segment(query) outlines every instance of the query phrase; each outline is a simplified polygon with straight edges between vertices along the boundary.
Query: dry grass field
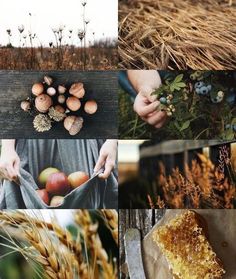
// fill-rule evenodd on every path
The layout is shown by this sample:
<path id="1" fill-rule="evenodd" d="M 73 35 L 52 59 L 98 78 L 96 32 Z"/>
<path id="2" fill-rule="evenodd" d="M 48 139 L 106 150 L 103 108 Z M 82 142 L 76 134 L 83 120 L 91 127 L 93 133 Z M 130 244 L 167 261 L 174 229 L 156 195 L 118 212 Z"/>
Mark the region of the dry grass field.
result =
<path id="1" fill-rule="evenodd" d="M 78 47 L 70 46 L 63 46 L 59 48 L 47 48 L 43 47 L 33 48 L 26 48 L 4 47 L 0 48 L 0 69 L 9 70 L 26 70 L 28 69 L 41 70 L 109 70 L 117 68 L 117 50 L 115 46 L 97 47 L 89 47 L 84 50 Z"/>

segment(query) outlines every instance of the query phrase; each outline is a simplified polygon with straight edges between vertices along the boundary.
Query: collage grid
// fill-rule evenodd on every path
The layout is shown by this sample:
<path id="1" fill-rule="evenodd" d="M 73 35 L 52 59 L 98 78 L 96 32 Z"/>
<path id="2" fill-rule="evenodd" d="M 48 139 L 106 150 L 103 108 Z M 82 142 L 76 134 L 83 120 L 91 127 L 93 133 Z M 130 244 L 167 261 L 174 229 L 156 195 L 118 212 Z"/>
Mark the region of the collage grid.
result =
<path id="1" fill-rule="evenodd" d="M 236 0 L 67 0 L 34 1 L 26 0 L 2 0 L 0 12 L 0 260 L 0 279 L 227 279 L 236 279 L 236 251 L 235 247 L 236 223 L 236 31 Z"/>

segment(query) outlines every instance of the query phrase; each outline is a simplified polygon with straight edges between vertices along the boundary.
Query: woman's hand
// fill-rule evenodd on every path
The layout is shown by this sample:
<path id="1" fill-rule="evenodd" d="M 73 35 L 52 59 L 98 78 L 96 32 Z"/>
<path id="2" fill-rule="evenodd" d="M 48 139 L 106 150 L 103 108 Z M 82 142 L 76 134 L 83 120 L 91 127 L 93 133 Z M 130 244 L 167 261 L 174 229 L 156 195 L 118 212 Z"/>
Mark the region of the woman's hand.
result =
<path id="1" fill-rule="evenodd" d="M 0 159 L 0 170 L 5 174 L 6 178 L 7 179 L 11 181 L 15 180 L 19 175 L 20 165 L 20 159 L 18 155 L 15 150 L 14 143 L 15 145 L 15 141 L 13 140 L 3 140 L 2 143 L 2 147 Z"/>
<path id="2" fill-rule="evenodd" d="M 141 118 L 143 120 L 156 128 L 161 128 L 164 124 L 166 120 L 167 116 L 165 112 L 158 110 L 158 106 L 160 105 L 160 102 L 156 100 L 156 96 L 152 94 L 156 89 L 160 87 L 161 81 L 159 73 L 155 70 L 128 70 L 128 77 L 132 85 L 137 92 L 137 96 L 133 105 L 134 110 Z"/>
<path id="3" fill-rule="evenodd" d="M 136 98 L 133 106 L 134 110 L 141 118 L 143 120 L 156 128 L 161 128 L 165 123 L 167 116 L 165 112 L 158 110 L 158 106 L 160 105 L 160 101 L 155 101 L 151 102 L 146 96 L 140 93 L 139 93 Z"/>
<path id="4" fill-rule="evenodd" d="M 94 172 L 98 172 L 100 169 L 104 168 L 104 172 L 100 174 L 99 175 L 100 178 L 107 179 L 111 173 L 111 172 L 114 168 L 116 163 L 117 147 L 117 140 L 106 140 L 104 144 L 102 146 L 99 153 L 99 157 L 94 169 Z"/>

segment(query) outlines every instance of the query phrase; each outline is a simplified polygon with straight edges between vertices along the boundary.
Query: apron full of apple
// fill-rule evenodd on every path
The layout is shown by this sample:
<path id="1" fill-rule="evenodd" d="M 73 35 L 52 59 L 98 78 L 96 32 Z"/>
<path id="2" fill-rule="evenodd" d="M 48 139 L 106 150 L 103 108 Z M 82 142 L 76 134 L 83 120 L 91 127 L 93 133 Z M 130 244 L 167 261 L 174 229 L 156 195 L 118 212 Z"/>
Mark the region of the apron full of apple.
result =
<path id="1" fill-rule="evenodd" d="M 118 189 L 117 174 L 114 170 L 107 180 L 102 180 L 98 178 L 98 174 L 94 174 L 93 170 L 99 155 L 99 151 L 105 140 L 47 140 L 21 139 L 16 141 L 16 150 L 21 160 L 20 176 L 18 185 L 14 182 L 4 180 L 0 193 L 0 209 L 38 209 L 55 208 L 70 209 L 85 208 L 89 209 L 102 208 L 117 208 L 117 201 Z"/>

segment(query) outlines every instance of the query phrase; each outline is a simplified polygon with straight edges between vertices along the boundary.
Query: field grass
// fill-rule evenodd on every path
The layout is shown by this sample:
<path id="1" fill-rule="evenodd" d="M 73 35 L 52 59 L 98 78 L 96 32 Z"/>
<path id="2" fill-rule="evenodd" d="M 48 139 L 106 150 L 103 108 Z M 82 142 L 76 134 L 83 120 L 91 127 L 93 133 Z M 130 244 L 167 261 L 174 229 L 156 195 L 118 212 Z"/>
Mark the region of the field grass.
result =
<path id="1" fill-rule="evenodd" d="M 60 48 L 39 47 L 37 48 L 28 48 L 4 47 L 0 48 L 0 69 L 9 70 L 80 70 L 109 70 L 117 68 L 117 51 L 116 47 L 89 47 L 84 50 L 80 48 L 71 46 L 64 46 Z"/>

